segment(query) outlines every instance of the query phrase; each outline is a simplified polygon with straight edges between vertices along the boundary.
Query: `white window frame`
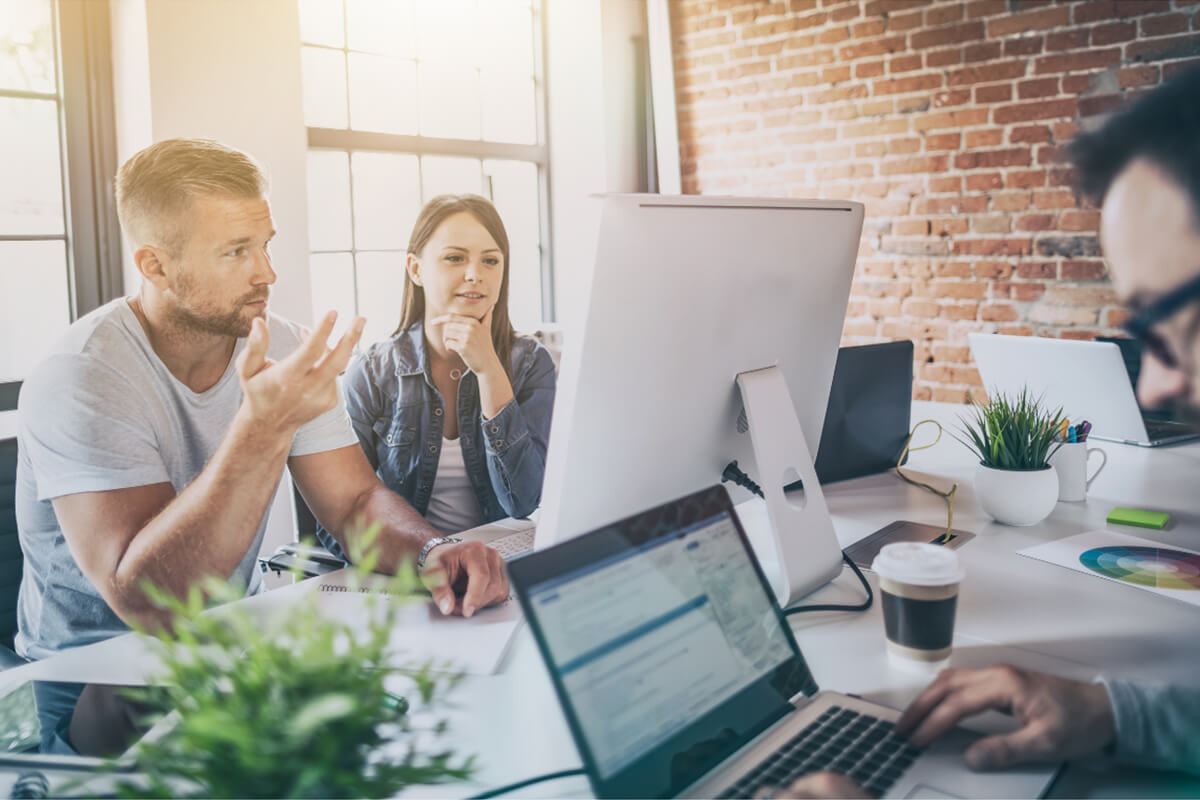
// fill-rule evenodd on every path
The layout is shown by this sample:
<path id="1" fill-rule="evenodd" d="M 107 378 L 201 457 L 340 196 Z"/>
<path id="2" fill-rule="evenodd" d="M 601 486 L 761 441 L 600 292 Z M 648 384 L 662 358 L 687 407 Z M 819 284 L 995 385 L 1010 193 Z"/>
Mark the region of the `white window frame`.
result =
<path id="1" fill-rule="evenodd" d="M 112 186 L 116 165 L 109 0 L 52 0 L 57 93 L 47 93 L 0 89 L 0 96 L 52 100 L 58 105 L 58 125 L 64 211 L 64 233 L 36 235 L 1 234 L 0 241 L 62 241 L 66 242 L 70 314 L 72 321 L 123 293 L 120 232 Z M 20 380 L 0 383 L 0 412 L 16 409 Z"/>

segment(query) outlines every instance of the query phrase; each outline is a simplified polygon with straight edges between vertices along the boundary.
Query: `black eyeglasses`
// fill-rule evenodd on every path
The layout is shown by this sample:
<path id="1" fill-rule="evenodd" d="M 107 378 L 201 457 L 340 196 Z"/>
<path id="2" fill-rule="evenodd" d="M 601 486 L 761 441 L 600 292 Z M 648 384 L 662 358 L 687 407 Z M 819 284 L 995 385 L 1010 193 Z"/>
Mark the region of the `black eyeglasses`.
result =
<path id="1" fill-rule="evenodd" d="M 1148 305 L 1132 314 L 1121 326 L 1130 336 L 1141 343 L 1144 349 L 1148 351 L 1167 368 L 1174 368 L 1178 366 L 1178 360 L 1167 342 L 1153 327 L 1169 318 L 1186 306 L 1200 297 L 1200 275 L 1159 297 Z"/>

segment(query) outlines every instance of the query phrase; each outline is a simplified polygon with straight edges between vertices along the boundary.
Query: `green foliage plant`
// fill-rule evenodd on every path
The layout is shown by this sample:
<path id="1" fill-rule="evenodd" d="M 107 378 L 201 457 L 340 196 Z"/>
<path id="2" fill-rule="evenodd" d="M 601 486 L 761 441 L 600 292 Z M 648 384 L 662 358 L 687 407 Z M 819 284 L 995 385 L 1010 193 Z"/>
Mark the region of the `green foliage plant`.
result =
<path id="1" fill-rule="evenodd" d="M 994 469 L 1034 471 L 1048 468 L 1048 459 L 1062 444 L 1055 441 L 1063 419 L 1062 408 L 1051 412 L 1042 406 L 1041 398 L 1033 398 L 1024 387 L 1019 394 L 1011 396 L 994 392 L 987 405 L 973 405 L 971 417 L 960 417 L 963 436 L 952 434 L 978 457 L 981 464 Z"/>
<path id="2" fill-rule="evenodd" d="M 444 741 L 449 725 L 439 712 L 444 693 L 462 677 L 434 664 L 395 667 L 389 653 L 392 630 L 398 619 L 398 595 L 413 597 L 420 581 L 408 564 L 386 585 L 386 593 L 365 593 L 370 621 L 365 629 L 320 614 L 315 607 L 317 592 L 263 621 L 242 605 L 228 606 L 243 593 L 214 578 L 194 587 L 183 600 L 147 585 L 151 600 L 171 613 L 172 631 L 152 634 L 165 671 L 160 686 L 132 691 L 131 700 L 169 714 L 162 736 L 149 735 L 135 747 L 136 776 L 118 776 L 118 794 L 127 797 L 389 797 L 409 785 L 468 779 L 473 770 L 473 759 L 458 757 Z M 378 551 L 370 548 L 379 528 L 374 525 L 359 538 L 366 543 L 350 554 L 356 570 L 349 589 L 363 587 L 378 561 Z M 392 694 L 386 686 L 398 682 L 413 687 L 407 698 Z"/>

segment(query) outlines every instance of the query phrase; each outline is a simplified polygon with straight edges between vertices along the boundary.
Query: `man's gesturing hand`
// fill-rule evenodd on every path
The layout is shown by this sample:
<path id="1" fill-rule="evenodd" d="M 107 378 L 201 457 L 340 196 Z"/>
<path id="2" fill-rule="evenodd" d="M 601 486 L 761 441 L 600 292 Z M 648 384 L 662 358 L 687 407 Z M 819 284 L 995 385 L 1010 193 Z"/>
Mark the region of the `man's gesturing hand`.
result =
<path id="1" fill-rule="evenodd" d="M 435 547 L 428 554 L 422 576 L 439 608 L 446 614 L 459 614 L 468 618 L 481 608 L 504 601 L 509 595 L 509 584 L 503 560 L 497 551 L 481 542 L 465 542 L 454 544 L 442 544 Z"/>
<path id="2" fill-rule="evenodd" d="M 327 313 L 318 326 L 292 354 L 277 363 L 267 358 L 269 335 L 266 323 L 260 318 L 254 319 L 246 345 L 236 362 L 243 393 L 243 403 L 254 420 L 285 430 L 293 430 L 335 406 L 338 395 L 336 378 L 344 370 L 361 335 L 366 319 L 358 317 L 332 350 L 325 346 L 337 317 L 336 311 Z"/>
<path id="3" fill-rule="evenodd" d="M 952 728 L 963 718 L 990 709 L 1012 714 L 1022 726 L 1010 734 L 988 736 L 972 744 L 965 753 L 965 761 L 972 769 L 996 769 L 1031 761 L 1059 761 L 1097 752 L 1113 740 L 1115 730 L 1113 713 L 1106 689 L 1100 684 L 1084 683 L 1003 665 L 982 669 L 949 669 L 943 671 L 903 714 L 897 725 L 898 732 L 909 734 L 914 746 L 923 747 Z"/>

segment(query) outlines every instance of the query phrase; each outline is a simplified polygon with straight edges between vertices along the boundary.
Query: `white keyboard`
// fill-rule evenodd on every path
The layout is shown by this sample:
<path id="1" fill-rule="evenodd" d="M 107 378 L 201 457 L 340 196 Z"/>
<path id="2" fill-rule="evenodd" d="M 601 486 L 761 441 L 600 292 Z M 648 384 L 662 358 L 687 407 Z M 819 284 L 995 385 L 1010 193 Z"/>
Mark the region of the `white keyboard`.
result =
<path id="1" fill-rule="evenodd" d="M 503 558 L 508 559 L 532 550 L 534 543 L 535 528 L 530 527 L 490 541 L 487 545 L 496 550 Z"/>

